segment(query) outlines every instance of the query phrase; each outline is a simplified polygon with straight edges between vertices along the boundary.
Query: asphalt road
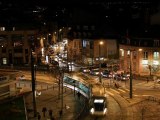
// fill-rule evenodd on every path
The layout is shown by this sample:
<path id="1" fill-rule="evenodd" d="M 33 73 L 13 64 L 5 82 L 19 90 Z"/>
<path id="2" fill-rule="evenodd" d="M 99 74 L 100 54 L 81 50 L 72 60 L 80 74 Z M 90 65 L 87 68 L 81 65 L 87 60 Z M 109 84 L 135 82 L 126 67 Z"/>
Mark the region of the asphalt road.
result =
<path id="1" fill-rule="evenodd" d="M 113 80 L 105 79 L 107 78 L 102 78 L 103 83 L 106 88 L 108 96 L 108 115 L 104 118 L 93 118 L 96 119 L 101 119 L 116 120 L 116 119 L 119 120 L 118 118 L 122 118 L 124 120 L 134 120 L 135 115 L 136 116 L 133 111 L 137 111 L 134 109 L 138 109 L 134 106 L 145 99 L 146 99 L 150 96 L 154 97 L 158 100 L 160 100 L 160 97 L 159 92 L 160 86 L 159 84 L 155 84 L 154 81 L 149 81 L 149 82 L 142 80 L 133 80 L 133 98 L 131 99 L 129 98 L 130 90 L 129 85 L 129 81 L 125 82 L 124 81 L 118 82 L 120 85 L 120 87 L 118 89 L 114 87 Z M 47 83 L 53 82 L 52 83 L 56 82 L 56 80 L 52 78 L 51 78 L 50 74 L 46 73 L 37 73 L 38 76 L 46 76 L 45 80 L 40 77 L 40 79 L 39 81 L 44 81 Z M 89 79 L 85 80 L 89 83 L 94 84 L 98 82 L 98 78 L 97 76 L 93 76 L 87 75 Z M 26 76 L 30 77 L 30 72 L 25 72 Z M 86 120 L 93 119 L 92 117 L 88 116 L 87 115 Z M 38 78 L 36 79 L 38 80 Z"/>

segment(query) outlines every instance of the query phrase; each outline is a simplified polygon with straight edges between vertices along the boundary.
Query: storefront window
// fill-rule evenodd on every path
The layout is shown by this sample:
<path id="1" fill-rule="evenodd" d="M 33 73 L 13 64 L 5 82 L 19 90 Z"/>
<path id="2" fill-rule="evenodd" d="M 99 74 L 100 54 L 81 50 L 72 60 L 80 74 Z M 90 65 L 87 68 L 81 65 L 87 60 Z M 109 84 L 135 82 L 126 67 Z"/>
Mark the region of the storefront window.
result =
<path id="1" fill-rule="evenodd" d="M 3 58 L 2 61 L 5 66 L 7 63 L 7 58 Z"/>

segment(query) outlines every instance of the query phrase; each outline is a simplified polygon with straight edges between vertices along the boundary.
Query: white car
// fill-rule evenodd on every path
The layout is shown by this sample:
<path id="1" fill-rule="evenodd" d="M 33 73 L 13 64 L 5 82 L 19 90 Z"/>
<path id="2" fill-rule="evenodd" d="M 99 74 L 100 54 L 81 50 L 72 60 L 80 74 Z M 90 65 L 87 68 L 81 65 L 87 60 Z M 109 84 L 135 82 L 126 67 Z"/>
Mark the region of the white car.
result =
<path id="1" fill-rule="evenodd" d="M 160 84 L 160 78 L 159 80 L 158 78 L 156 82 Z"/>

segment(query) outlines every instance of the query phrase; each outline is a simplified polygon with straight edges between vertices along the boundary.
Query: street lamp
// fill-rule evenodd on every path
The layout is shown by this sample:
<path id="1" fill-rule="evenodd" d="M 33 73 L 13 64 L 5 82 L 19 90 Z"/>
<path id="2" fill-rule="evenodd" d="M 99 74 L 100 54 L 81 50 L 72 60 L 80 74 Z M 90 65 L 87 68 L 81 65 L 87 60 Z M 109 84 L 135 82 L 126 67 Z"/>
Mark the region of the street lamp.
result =
<path id="1" fill-rule="evenodd" d="M 99 82 L 101 83 L 102 82 L 101 73 L 101 59 L 100 61 L 101 55 L 101 45 L 103 45 L 103 41 L 100 41 L 99 44 Z"/>
<path id="2" fill-rule="evenodd" d="M 132 99 L 133 91 L 132 93 L 133 89 L 132 80 L 133 80 L 132 71 L 132 52 L 135 52 L 136 50 L 130 50 L 130 99 Z M 142 51 L 142 49 L 137 50 L 139 51 Z"/>
<path id="3" fill-rule="evenodd" d="M 32 45 L 31 52 L 31 74 L 32 82 L 32 86 L 33 100 L 33 105 L 34 113 L 34 117 L 38 116 L 37 115 L 36 103 L 35 94 L 35 78 L 36 80 L 35 75 L 35 68 L 34 64 L 33 51 L 33 47 Z"/>
<path id="4" fill-rule="evenodd" d="M 130 49 L 130 97 L 132 100 L 132 93 L 133 95 L 132 90 L 132 51 Z"/>
<path id="5" fill-rule="evenodd" d="M 59 84 L 59 90 L 58 95 L 59 93 L 58 98 L 59 100 L 61 97 L 61 110 L 59 111 L 60 115 L 60 118 L 62 116 L 63 112 L 63 83 L 64 73 L 63 68 L 62 70 L 59 66 L 58 71 L 59 76 L 58 74 Z"/>

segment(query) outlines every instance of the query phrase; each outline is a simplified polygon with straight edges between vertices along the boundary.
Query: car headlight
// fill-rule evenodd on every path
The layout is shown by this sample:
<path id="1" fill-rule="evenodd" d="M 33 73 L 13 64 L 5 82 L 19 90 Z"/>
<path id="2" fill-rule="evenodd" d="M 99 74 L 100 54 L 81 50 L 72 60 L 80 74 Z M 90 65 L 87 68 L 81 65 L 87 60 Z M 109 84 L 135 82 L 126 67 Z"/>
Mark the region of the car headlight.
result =
<path id="1" fill-rule="evenodd" d="M 103 111 L 103 114 L 106 114 L 107 113 L 107 109 L 106 107 Z"/>
<path id="2" fill-rule="evenodd" d="M 95 110 L 93 109 L 95 108 L 91 108 L 90 111 L 91 114 L 93 114 Z"/>

